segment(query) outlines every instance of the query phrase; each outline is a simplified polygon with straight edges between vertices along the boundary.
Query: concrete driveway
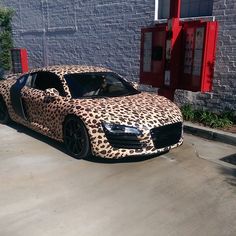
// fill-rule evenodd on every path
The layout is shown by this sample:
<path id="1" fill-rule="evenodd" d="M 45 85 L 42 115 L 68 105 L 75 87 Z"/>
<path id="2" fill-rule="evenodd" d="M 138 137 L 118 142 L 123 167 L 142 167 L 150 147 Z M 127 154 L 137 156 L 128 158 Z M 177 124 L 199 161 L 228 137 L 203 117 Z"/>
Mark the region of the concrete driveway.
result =
<path id="1" fill-rule="evenodd" d="M 16 125 L 12 127 L 0 125 L 0 236 L 61 236 L 91 236 L 145 236 L 167 236 L 191 236 L 198 235 L 217 236 L 236 235 L 236 169 L 232 166 L 222 165 L 214 160 L 214 156 L 229 155 L 236 152 L 235 147 L 223 144 L 211 142 L 187 135 L 183 146 L 164 155 L 136 162 L 120 162 L 104 163 L 98 160 L 76 160 L 66 155 L 61 149 L 59 144 L 49 139 Z"/>

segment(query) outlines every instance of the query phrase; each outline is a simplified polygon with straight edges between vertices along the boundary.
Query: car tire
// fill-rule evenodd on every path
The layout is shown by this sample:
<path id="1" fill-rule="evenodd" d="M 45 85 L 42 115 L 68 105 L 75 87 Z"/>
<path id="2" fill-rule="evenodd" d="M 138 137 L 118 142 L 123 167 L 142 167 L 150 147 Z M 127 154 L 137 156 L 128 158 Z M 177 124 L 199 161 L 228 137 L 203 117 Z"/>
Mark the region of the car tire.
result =
<path id="1" fill-rule="evenodd" d="M 88 158 L 91 154 L 90 141 L 88 133 L 86 128 L 82 121 L 77 117 L 75 116 L 70 116 L 65 120 L 63 128 L 63 135 L 64 143 L 67 153 L 71 156 L 77 159 L 83 159 Z"/>
<path id="2" fill-rule="evenodd" d="M 2 124 L 6 124 L 10 122 L 10 119 L 7 107 L 4 100 L 2 96 L 0 96 L 0 123 Z"/>

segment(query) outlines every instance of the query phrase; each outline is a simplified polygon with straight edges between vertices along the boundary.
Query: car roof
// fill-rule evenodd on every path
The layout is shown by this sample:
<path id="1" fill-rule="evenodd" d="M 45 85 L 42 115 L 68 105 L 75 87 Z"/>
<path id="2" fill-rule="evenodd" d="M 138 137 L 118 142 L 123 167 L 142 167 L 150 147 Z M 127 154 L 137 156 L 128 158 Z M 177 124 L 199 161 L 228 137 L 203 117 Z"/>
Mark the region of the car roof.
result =
<path id="1" fill-rule="evenodd" d="M 107 69 L 108 68 L 94 66 L 82 65 L 53 65 L 55 66 L 51 66 L 43 67 L 31 70 L 30 73 L 42 71 L 45 71 L 54 73 L 60 76 L 62 76 L 66 74 L 77 73 L 81 73 L 98 72 L 111 72 L 111 70 Z"/>

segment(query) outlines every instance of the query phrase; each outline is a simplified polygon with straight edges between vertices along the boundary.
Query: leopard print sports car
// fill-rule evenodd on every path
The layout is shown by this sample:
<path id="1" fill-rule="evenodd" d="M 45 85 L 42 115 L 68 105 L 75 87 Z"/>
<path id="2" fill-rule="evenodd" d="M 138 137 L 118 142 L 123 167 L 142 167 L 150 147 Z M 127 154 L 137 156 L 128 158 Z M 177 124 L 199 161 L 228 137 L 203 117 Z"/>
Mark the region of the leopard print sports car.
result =
<path id="1" fill-rule="evenodd" d="M 87 157 L 91 155 L 107 158 L 112 158 L 116 159 L 128 156 L 137 156 L 164 152 L 181 145 L 183 141 L 182 132 L 182 116 L 178 107 L 173 103 L 164 97 L 145 92 L 140 92 L 133 87 L 130 83 L 117 74 L 105 68 L 89 66 L 79 66 L 52 66 L 33 70 L 20 76 L 12 75 L 0 82 L 0 123 L 5 124 L 12 120 L 51 138 L 64 143 L 68 154 L 78 159 Z"/>

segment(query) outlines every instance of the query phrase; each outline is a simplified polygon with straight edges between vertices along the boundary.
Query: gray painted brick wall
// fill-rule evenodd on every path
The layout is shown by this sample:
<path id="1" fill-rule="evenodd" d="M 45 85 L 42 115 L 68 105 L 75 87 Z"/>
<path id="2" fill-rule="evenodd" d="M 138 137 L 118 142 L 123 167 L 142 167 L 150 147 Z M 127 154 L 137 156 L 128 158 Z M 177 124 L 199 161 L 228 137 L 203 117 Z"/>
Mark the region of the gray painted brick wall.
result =
<path id="1" fill-rule="evenodd" d="M 131 80 L 137 80 L 139 71 L 140 28 L 153 23 L 154 15 L 154 1 L 146 0 L 131 1 L 121 0 L 98 0 L 94 1 L 80 0 L 43 0 L 41 1 L 27 0 L 16 1 L 12 0 L 5 0 L 5 5 L 15 9 L 15 15 L 13 21 L 13 26 L 14 42 L 16 47 L 23 47 L 27 48 L 29 55 L 30 68 L 46 65 L 61 64 L 79 64 L 100 65 L 111 68 Z"/>
<path id="2" fill-rule="evenodd" d="M 16 47 L 26 47 L 29 53 L 29 60 L 31 68 L 40 66 L 58 64 L 77 64 L 100 65 L 113 69 L 130 80 L 138 80 L 139 70 L 140 28 L 153 24 L 154 14 L 154 0 L 69 0 L 43 0 L 39 1 L 31 0 L 3 0 L 5 5 L 15 9 L 15 13 L 13 21 L 13 29 L 14 43 Z M 220 23 L 220 29 L 218 42 L 217 55 L 213 92 L 205 94 L 186 92 L 181 91 L 177 92 L 176 101 L 180 103 L 191 102 L 197 107 L 202 107 L 217 111 L 227 109 L 232 109 L 236 110 L 236 0 L 214 0 L 213 10 L 213 14 Z"/>
<path id="3" fill-rule="evenodd" d="M 219 111 L 228 110 L 232 110 L 236 111 L 236 0 L 214 0 L 213 9 L 213 14 L 219 22 L 219 32 L 217 46 L 216 60 L 214 77 L 213 86 L 213 93 L 204 93 L 206 94 L 179 91 L 176 96 L 178 103 L 192 103 L 195 107 L 200 108 L 205 108 L 215 112 Z"/>
<path id="4" fill-rule="evenodd" d="M 219 21 L 220 25 L 218 44 L 217 57 L 217 61 L 215 69 L 214 92 L 211 103 L 212 108 L 216 104 L 224 107 L 229 108 L 236 110 L 236 0 L 227 0 L 223 1 L 215 0 L 215 3 L 213 7 L 213 14 L 217 16 L 216 19 Z"/>

